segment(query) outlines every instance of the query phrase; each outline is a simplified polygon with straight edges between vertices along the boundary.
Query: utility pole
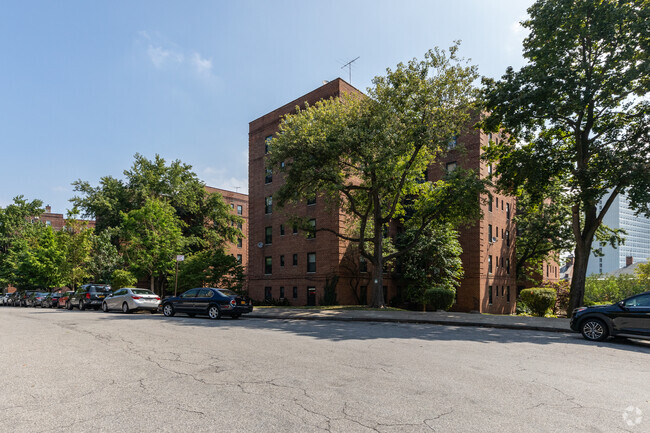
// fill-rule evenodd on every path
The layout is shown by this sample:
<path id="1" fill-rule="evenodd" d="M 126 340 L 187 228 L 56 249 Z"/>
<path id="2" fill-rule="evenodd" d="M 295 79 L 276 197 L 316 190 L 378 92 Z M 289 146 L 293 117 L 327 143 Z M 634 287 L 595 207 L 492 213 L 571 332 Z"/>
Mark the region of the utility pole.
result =
<path id="1" fill-rule="evenodd" d="M 348 66 L 349 78 L 348 82 L 351 84 L 351 71 L 352 63 L 359 59 L 361 57 L 359 56 L 354 59 L 348 62 L 340 68 L 343 69 Z"/>

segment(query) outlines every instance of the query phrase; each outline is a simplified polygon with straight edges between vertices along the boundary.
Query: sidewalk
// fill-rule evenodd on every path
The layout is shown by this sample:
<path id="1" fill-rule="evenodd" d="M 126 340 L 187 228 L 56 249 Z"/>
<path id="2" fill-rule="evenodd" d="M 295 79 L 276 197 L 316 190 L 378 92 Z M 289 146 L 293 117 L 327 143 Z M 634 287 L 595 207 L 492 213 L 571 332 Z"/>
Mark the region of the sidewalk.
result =
<path id="1" fill-rule="evenodd" d="M 537 317 L 489 315 L 470 313 L 438 312 L 392 311 L 338 310 L 318 310 L 273 307 L 269 308 L 257 308 L 245 317 L 254 318 L 296 320 L 316 320 L 409 323 L 455 326 L 468 326 L 494 328 L 522 330 L 531 330 L 551 332 L 572 332 L 569 325 L 569 319 L 541 318 Z"/>

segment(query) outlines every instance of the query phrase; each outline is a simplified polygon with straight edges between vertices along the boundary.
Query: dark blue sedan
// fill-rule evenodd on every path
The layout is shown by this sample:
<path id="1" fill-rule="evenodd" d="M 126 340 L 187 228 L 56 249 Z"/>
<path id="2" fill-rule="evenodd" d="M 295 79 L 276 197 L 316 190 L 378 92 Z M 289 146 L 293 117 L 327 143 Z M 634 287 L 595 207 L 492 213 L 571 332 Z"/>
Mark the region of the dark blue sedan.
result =
<path id="1" fill-rule="evenodd" d="M 228 289 L 210 288 L 195 288 L 187 291 L 178 296 L 165 298 L 162 304 L 163 314 L 168 317 L 172 317 L 177 313 L 183 313 L 193 317 L 196 315 L 206 315 L 212 319 L 218 319 L 222 316 L 229 316 L 236 319 L 243 314 L 250 313 L 253 309 L 252 303 L 249 298 L 239 295 L 233 291 Z"/>

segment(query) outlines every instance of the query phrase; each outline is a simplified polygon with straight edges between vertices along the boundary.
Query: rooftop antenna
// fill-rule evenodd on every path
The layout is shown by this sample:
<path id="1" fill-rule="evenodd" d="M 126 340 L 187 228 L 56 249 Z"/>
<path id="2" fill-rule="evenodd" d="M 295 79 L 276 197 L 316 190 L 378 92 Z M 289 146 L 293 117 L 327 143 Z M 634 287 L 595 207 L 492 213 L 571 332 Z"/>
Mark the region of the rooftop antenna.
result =
<path id="1" fill-rule="evenodd" d="M 234 186 L 235 192 L 238 193 L 238 190 L 242 187 L 236 186 Z"/>
<path id="2" fill-rule="evenodd" d="M 352 63 L 360 58 L 360 56 L 359 56 L 354 59 L 348 62 L 341 67 L 341 69 L 345 69 L 343 68 L 348 67 L 349 77 L 349 82 L 351 85 L 351 71 Z"/>

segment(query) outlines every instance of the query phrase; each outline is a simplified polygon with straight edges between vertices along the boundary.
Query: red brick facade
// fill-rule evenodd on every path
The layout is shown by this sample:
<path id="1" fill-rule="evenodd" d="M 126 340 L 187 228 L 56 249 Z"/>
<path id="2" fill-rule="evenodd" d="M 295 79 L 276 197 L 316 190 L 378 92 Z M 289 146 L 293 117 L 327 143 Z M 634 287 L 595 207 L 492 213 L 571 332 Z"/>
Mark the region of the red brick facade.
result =
<path id="1" fill-rule="evenodd" d="M 212 187 L 206 186 L 205 190 L 210 193 L 219 193 L 223 198 L 224 202 L 230 206 L 233 213 L 243 218 L 244 222 L 240 228 L 244 236 L 235 243 L 228 243 L 226 249 L 226 253 L 231 255 L 240 260 L 245 269 L 248 267 L 248 242 L 249 220 L 249 210 L 248 197 L 246 194 L 229 191 Z"/>

